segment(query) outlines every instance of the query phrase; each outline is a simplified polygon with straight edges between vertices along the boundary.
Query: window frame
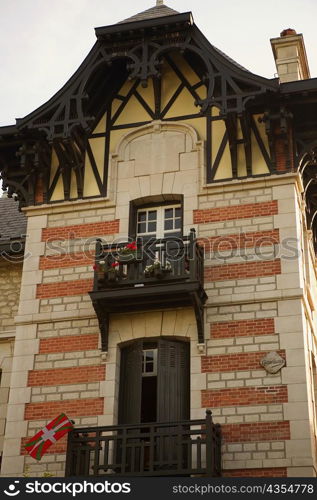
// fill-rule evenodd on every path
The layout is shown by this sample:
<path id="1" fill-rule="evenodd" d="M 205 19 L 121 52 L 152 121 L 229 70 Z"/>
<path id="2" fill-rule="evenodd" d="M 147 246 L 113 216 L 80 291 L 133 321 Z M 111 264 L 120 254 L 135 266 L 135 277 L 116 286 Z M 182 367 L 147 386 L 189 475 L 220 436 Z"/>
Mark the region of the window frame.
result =
<path id="1" fill-rule="evenodd" d="M 172 220 L 174 225 L 175 221 L 179 218 L 181 227 L 182 223 L 182 208 L 180 203 L 175 203 L 170 205 L 160 205 L 156 207 L 141 207 L 137 209 L 137 229 L 136 231 L 137 237 L 146 238 L 152 238 L 154 237 L 158 239 L 167 238 L 170 234 L 172 237 L 174 233 L 179 231 L 178 237 L 182 234 L 182 227 L 178 228 L 169 229 L 165 229 L 165 220 Z M 145 221 L 140 222 L 138 216 L 140 212 L 148 213 L 156 210 L 156 229 L 154 233 L 149 231 L 138 233 L 138 225 L 142 223 L 146 225 L 146 229 L 148 229 L 148 223 L 151 223 L 147 216 Z M 170 219 L 165 218 L 165 209 L 173 209 L 173 217 Z M 180 216 L 175 217 L 174 209 L 180 209 Z"/>
<path id="2" fill-rule="evenodd" d="M 184 234 L 184 199 L 183 195 L 162 195 L 157 201 L 153 201 L 149 198 L 148 202 L 143 198 L 138 200 L 134 200 L 130 201 L 129 220 L 129 239 L 135 240 L 137 237 L 137 217 L 138 211 L 144 209 L 149 210 L 155 208 L 162 207 L 162 208 L 170 206 L 180 205 L 181 211 L 181 220 L 180 237 L 182 238 Z M 151 198 L 155 198 L 159 198 L 155 196 Z"/>
<path id="3" fill-rule="evenodd" d="M 157 376 L 158 370 L 157 362 L 158 356 L 158 347 L 154 348 L 143 348 L 142 351 L 142 378 L 146 377 L 150 377 Z M 153 368 L 152 372 L 146 371 L 146 363 L 147 365 L 146 357 L 146 353 L 147 353 L 152 351 L 153 355 Z"/>

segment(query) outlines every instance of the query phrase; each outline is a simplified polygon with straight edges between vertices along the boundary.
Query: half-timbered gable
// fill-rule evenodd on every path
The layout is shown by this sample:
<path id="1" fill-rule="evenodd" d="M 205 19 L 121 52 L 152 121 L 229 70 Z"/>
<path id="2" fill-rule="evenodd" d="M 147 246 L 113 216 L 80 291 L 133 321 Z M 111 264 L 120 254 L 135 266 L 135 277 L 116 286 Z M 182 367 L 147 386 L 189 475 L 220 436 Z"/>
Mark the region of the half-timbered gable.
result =
<path id="1" fill-rule="evenodd" d="M 277 82 L 253 75 L 212 46 L 194 24 L 191 13 L 173 14 L 167 16 L 131 21 L 112 26 L 96 29 L 97 42 L 77 72 L 53 98 L 37 110 L 3 131 L 8 141 L 3 156 L 4 167 L 3 178 L 10 193 L 18 193 L 21 205 L 108 196 L 111 191 L 109 172 L 111 161 L 120 140 L 131 130 L 157 121 L 186 123 L 196 129 L 200 140 L 204 142 L 205 154 L 202 184 L 219 180 L 269 174 L 275 171 L 274 144 L 270 146 L 263 119 L 263 110 L 272 106 L 267 100 L 277 92 Z"/>

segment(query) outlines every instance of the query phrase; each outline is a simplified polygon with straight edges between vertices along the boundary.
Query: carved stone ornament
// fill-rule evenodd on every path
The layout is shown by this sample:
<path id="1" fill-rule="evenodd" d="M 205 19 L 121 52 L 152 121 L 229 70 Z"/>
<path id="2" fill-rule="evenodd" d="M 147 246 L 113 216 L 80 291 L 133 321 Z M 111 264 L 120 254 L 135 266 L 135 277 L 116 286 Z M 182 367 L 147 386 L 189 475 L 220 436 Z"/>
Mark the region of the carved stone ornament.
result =
<path id="1" fill-rule="evenodd" d="M 271 374 L 275 374 L 281 370 L 281 369 L 285 364 L 285 360 L 276 352 L 270 352 L 265 356 L 261 359 L 260 363 L 263 368 L 269 373 Z"/>

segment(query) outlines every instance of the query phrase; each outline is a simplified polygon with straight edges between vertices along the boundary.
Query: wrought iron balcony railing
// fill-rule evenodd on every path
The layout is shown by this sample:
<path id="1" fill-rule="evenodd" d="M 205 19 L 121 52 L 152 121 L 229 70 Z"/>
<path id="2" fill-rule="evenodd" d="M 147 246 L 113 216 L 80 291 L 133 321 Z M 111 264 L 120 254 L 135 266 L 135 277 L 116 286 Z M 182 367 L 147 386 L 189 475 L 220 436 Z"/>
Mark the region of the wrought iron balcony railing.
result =
<path id="1" fill-rule="evenodd" d="M 103 351 L 107 351 L 109 323 L 109 314 L 139 311 L 144 310 L 183 307 L 194 307 L 197 324 L 198 338 L 199 343 L 204 343 L 204 334 L 203 305 L 207 298 L 203 287 L 204 267 L 203 250 L 197 243 L 194 230 L 191 230 L 190 235 L 182 238 L 172 237 L 157 239 L 137 240 L 131 254 L 127 253 L 127 243 L 112 245 L 102 244 L 101 240 L 97 240 L 94 282 L 94 287 L 90 295 L 94 307 L 99 321 Z"/>
<path id="2" fill-rule="evenodd" d="M 186 237 L 170 237 L 157 239 L 151 238 L 144 240 L 138 238 L 135 243 L 136 250 L 121 256 L 122 249 L 127 247 L 128 242 L 109 245 L 97 241 L 95 268 L 94 291 L 98 291 L 110 288 L 146 286 L 185 281 L 199 281 L 203 286 L 203 249 L 196 244 L 195 231 L 191 230 L 190 235 Z"/>
<path id="3" fill-rule="evenodd" d="M 116 426 L 75 429 L 69 433 L 65 476 L 159 476 L 204 475 L 210 477 L 221 476 L 221 426 L 212 422 L 211 411 L 207 410 L 205 419 L 166 423 L 150 423 L 135 425 L 120 425 Z"/>

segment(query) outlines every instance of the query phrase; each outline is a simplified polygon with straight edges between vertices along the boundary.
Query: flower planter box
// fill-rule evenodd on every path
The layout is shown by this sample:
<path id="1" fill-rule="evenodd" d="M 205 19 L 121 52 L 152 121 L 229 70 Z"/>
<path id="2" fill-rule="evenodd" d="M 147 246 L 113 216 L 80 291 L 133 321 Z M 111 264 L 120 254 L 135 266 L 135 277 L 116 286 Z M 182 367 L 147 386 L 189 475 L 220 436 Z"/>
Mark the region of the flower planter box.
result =
<path id="1" fill-rule="evenodd" d="M 108 271 L 106 277 L 107 275 L 107 280 L 110 282 L 114 282 L 116 281 L 118 276 L 116 271 Z"/>
<path id="2" fill-rule="evenodd" d="M 128 264 L 132 263 L 141 262 L 143 259 L 143 255 L 141 249 L 140 251 L 128 253 L 120 254 L 119 253 L 116 257 L 115 255 L 115 260 L 120 263 L 124 264 Z"/>
<path id="3" fill-rule="evenodd" d="M 161 279 L 170 274 L 172 270 L 169 267 L 168 269 L 164 267 L 155 267 L 149 266 L 153 268 L 152 269 L 146 270 L 144 272 L 145 276 L 148 277 L 154 277 L 158 279 Z"/>
<path id="4" fill-rule="evenodd" d="M 156 268 L 158 269 L 154 269 L 153 273 L 154 277 L 159 278 L 163 278 L 164 274 L 165 274 L 163 269 L 161 268 Z"/>
<path id="5" fill-rule="evenodd" d="M 115 257 L 118 262 L 126 264 L 127 263 L 133 263 L 137 262 L 137 255 L 134 253 L 130 253 L 132 254 L 126 254 L 118 255 Z"/>

